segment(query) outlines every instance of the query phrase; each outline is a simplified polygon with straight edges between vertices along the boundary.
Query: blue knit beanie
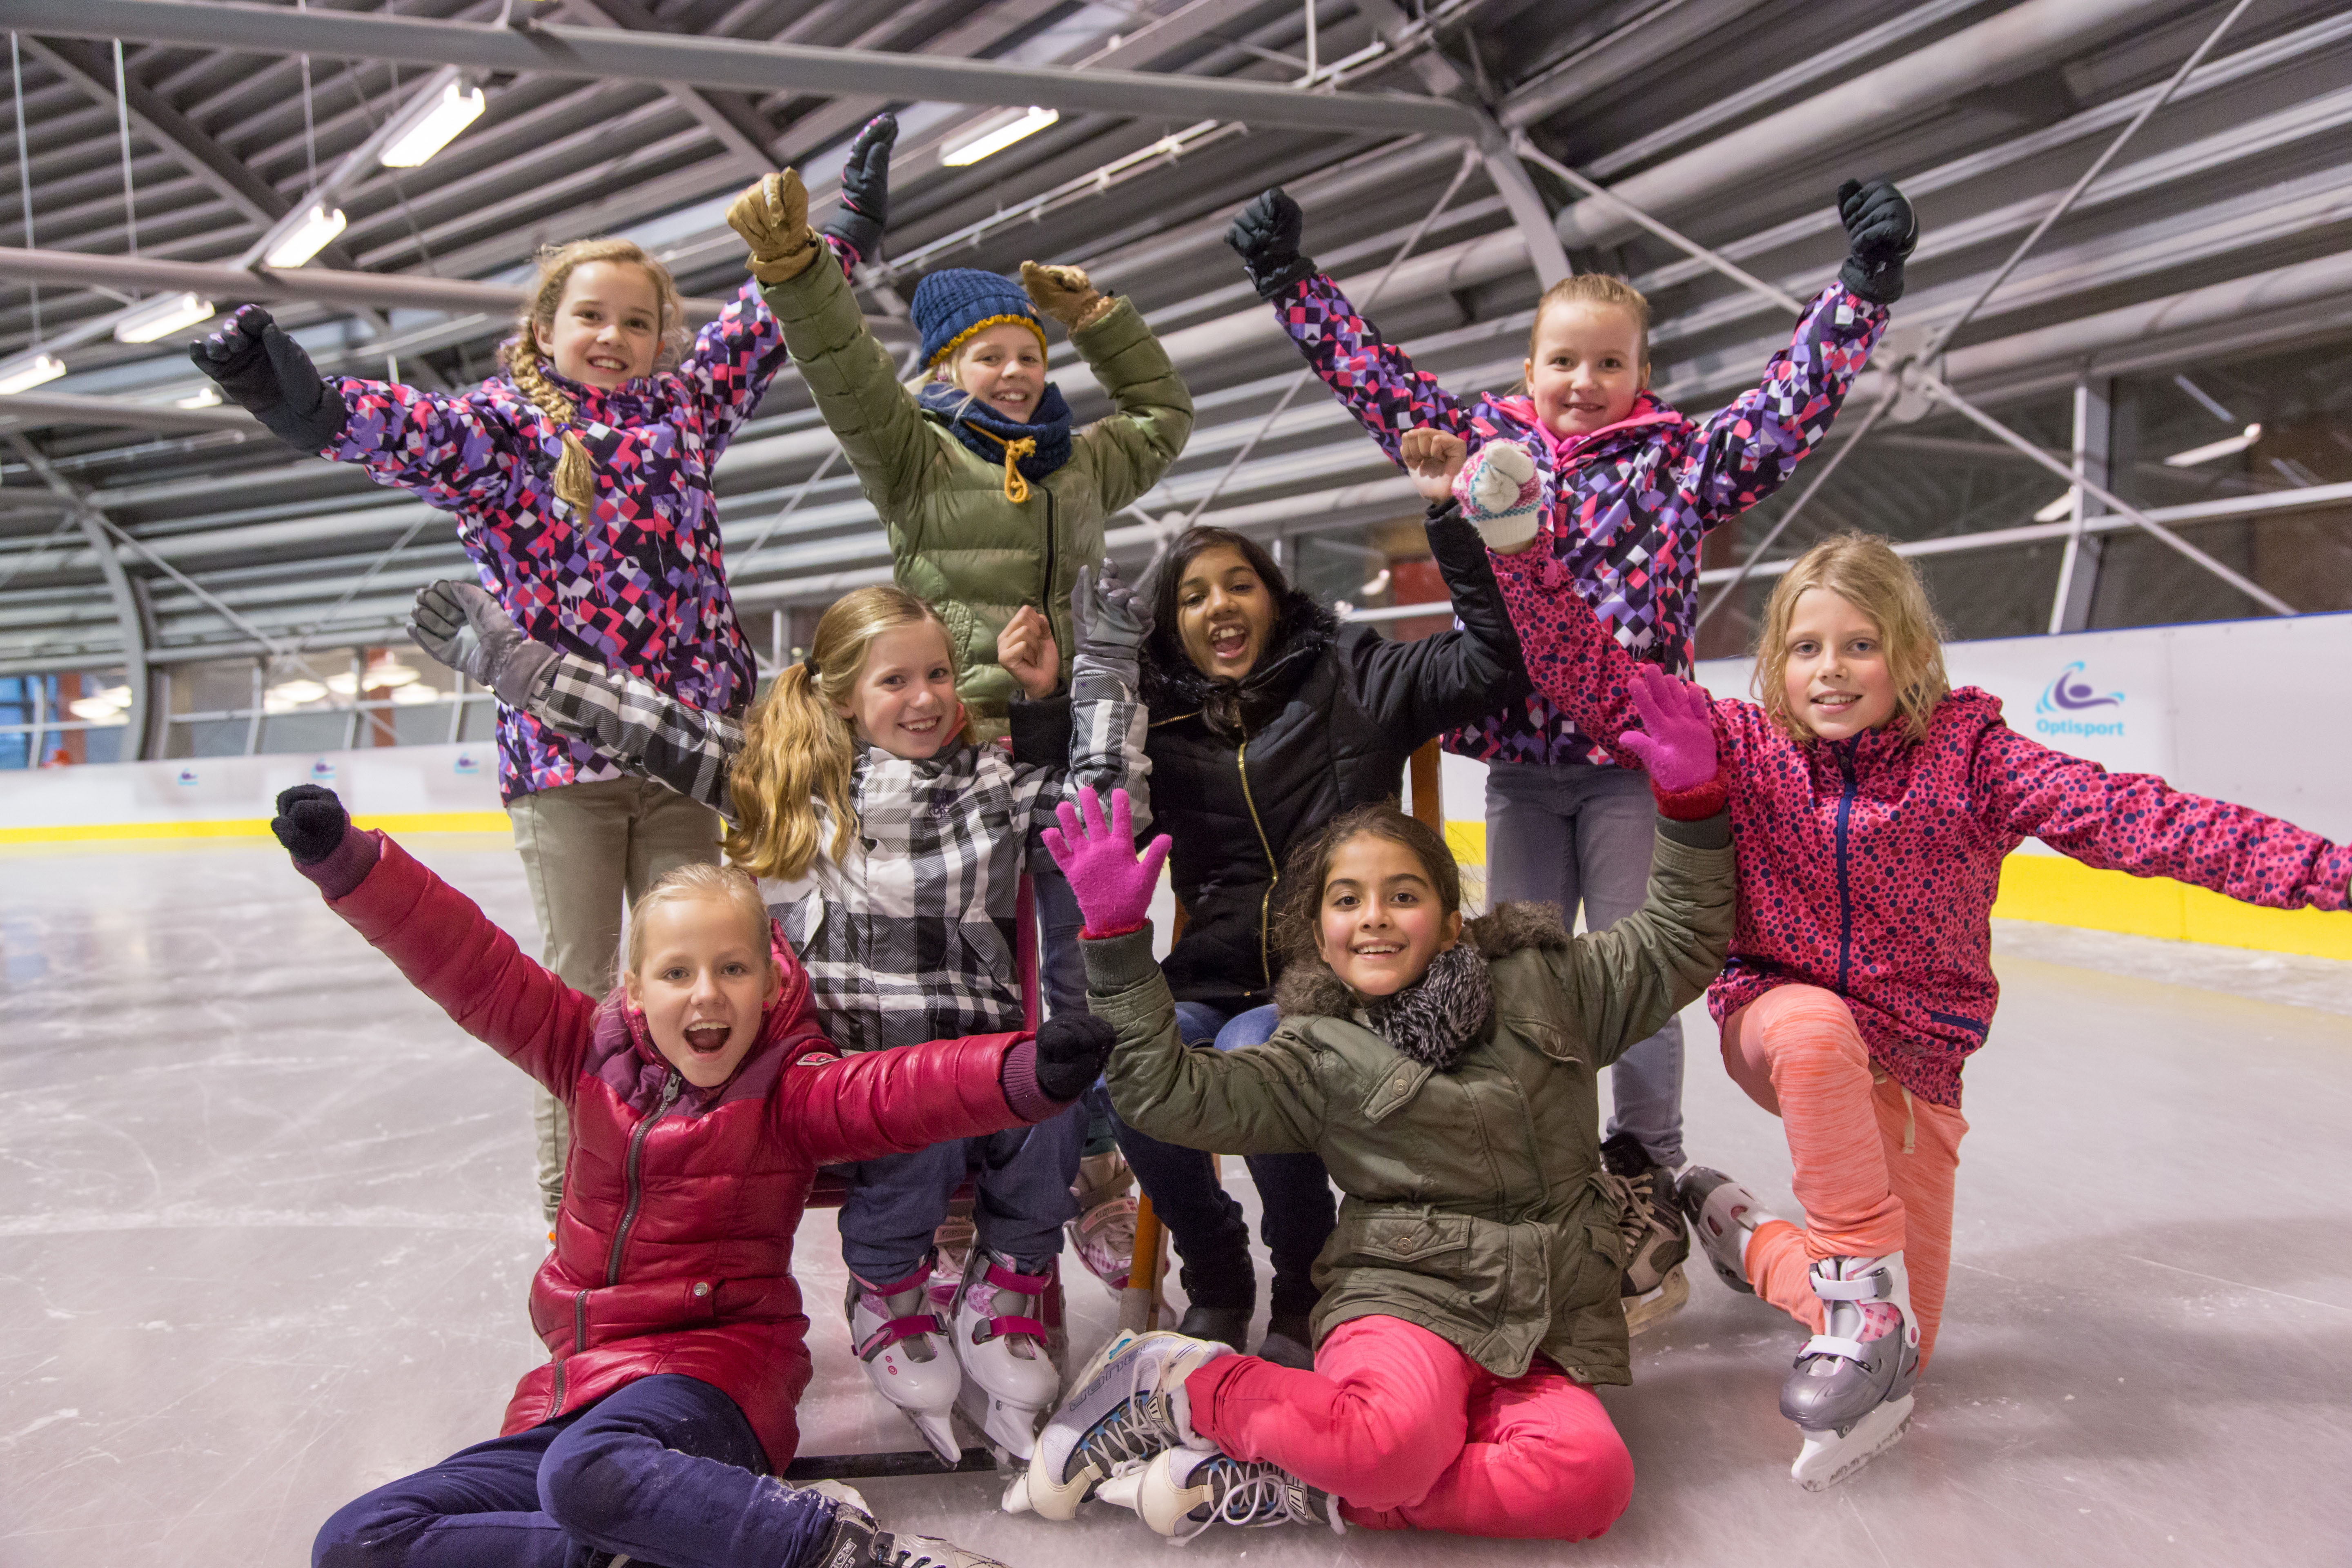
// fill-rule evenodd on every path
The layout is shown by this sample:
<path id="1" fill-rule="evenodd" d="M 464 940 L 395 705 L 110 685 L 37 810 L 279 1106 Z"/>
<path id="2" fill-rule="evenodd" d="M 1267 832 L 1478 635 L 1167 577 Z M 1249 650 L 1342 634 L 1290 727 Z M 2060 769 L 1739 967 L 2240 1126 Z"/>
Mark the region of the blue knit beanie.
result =
<path id="1" fill-rule="evenodd" d="M 910 308 L 914 322 L 920 333 L 924 366 L 933 367 L 975 334 L 993 325 L 1008 322 L 1023 324 L 1037 334 L 1042 351 L 1047 343 L 1042 321 L 1022 288 L 999 274 L 973 268 L 947 268 L 926 275 L 916 287 Z"/>

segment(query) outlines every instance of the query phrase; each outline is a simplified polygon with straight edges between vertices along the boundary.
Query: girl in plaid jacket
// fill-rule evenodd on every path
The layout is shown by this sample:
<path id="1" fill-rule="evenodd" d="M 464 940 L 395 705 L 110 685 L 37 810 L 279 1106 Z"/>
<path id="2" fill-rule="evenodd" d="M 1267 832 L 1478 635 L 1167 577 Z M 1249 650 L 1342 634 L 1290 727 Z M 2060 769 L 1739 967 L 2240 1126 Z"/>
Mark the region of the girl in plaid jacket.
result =
<path id="1" fill-rule="evenodd" d="M 526 638 L 488 595 L 467 584 L 436 584 L 421 596 L 414 630 L 421 646 L 623 767 L 717 807 L 730 818 L 729 855 L 760 879 L 763 897 L 809 973 L 813 1006 L 830 1038 L 849 1052 L 1024 1026 L 1024 1002 L 1016 965 L 1017 886 L 1058 803 L 1075 784 L 1142 785 L 1143 712 L 1133 692 L 1150 589 L 1124 587 L 1106 565 L 1099 582 L 1082 573 L 1076 607 L 1080 630 L 1064 741 L 1055 700 L 1017 707 L 1016 742 L 1026 753 L 1066 748 L 1049 763 L 970 741 L 950 631 L 931 605 L 892 585 L 845 595 L 821 617 L 808 658 L 786 668 L 746 724 L 688 706 L 647 683 Z M 879 1387 L 950 1464 L 961 1455 L 947 1415 L 960 1399 L 974 1425 L 1016 1458 L 1028 1455 L 1035 1419 L 1060 1387 L 1048 1342 L 1059 1342 L 1057 1260 L 1086 1128 L 1083 1110 L 1017 1132 L 960 1141 L 847 1166 L 850 1192 L 840 1211 L 852 1342 Z M 952 1294 L 931 1291 L 933 1237 L 957 1186 L 977 1166 L 980 1195 L 971 1258 Z M 999 657 L 1034 690 L 1053 688 L 1061 660 L 1043 617 L 1029 611 L 1005 628 Z"/>

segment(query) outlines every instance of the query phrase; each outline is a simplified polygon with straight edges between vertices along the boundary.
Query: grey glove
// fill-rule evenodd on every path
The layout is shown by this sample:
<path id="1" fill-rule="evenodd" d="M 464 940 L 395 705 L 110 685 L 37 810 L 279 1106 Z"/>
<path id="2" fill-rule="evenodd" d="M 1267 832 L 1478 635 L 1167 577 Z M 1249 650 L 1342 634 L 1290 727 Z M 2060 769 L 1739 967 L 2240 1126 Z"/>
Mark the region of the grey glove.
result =
<path id="1" fill-rule="evenodd" d="M 1164 551 L 1156 554 L 1131 586 L 1124 582 L 1115 563 L 1107 557 L 1098 573 L 1091 566 L 1080 568 L 1072 598 L 1073 620 L 1080 647 L 1092 641 L 1107 647 L 1139 648 L 1150 637 L 1155 623 L 1157 586 L 1166 556 Z"/>
<path id="2" fill-rule="evenodd" d="M 491 594 L 477 584 L 443 579 L 419 590 L 407 630 L 413 640 L 432 658 L 491 689 L 503 704 L 523 710 L 546 680 L 560 655 L 556 648 L 530 639 Z"/>

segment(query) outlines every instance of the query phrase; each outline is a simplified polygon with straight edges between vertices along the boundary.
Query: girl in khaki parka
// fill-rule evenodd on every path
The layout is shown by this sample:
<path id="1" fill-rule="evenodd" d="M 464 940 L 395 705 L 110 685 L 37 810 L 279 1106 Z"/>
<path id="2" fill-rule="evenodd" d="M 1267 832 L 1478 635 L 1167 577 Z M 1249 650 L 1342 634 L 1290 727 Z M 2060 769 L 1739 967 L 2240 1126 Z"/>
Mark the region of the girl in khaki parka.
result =
<path id="1" fill-rule="evenodd" d="M 1699 995 L 1721 965 L 1733 920 L 1733 855 L 1704 694 L 1658 672 L 1641 703 L 1660 816 L 1648 901 L 1612 929 L 1571 939 L 1552 906 L 1511 904 L 1465 923 L 1454 859 L 1434 832 L 1385 804 L 1345 813 L 1293 861 L 1286 934 L 1295 954 L 1276 994 L 1284 1021 L 1265 1045 L 1224 1052 L 1183 1049 L 1143 917 L 1166 839 L 1138 862 L 1118 806 L 1107 829 L 1089 794 L 1086 831 L 1067 805 L 1045 837 L 1085 910 L 1091 1010 L 1120 1031 L 1107 1079 L 1120 1116 L 1159 1138 L 1226 1152 L 1318 1152 L 1344 1194 L 1339 1226 L 1318 1260 L 1314 1370 L 1298 1372 L 1176 1333 L 1121 1334 L 1076 1378 L 1006 1503 L 1067 1519 L 1090 1493 L 1129 1505 L 1161 1535 L 1190 1536 L 1213 1524 L 1303 1522 L 1575 1541 L 1604 1532 L 1631 1500 L 1632 1461 L 1590 1385 L 1630 1381 L 1619 1277 L 1645 1215 L 1638 1194 L 1601 1165 L 1596 1074 Z"/>
<path id="2" fill-rule="evenodd" d="M 1077 639 L 1067 611 L 1079 568 L 1102 561 L 1106 519 L 1150 491 L 1181 450 L 1193 424 L 1191 396 L 1131 300 L 1100 295 L 1080 268 L 1024 263 L 1020 288 L 997 274 L 959 268 L 927 275 L 911 300 L 929 384 L 901 385 L 892 356 L 868 331 L 841 269 L 814 268 L 805 189 L 788 170 L 737 201 L 727 218 L 751 247 L 751 268 L 819 409 L 887 531 L 898 582 L 942 613 L 964 672 L 961 694 L 983 739 L 1002 734 L 1016 679 L 996 661 L 999 634 L 1018 616 L 1060 651 L 1060 679 Z M 1045 380 L 1045 316 L 1060 323 L 1115 406 L 1111 416 L 1076 429 L 1058 388 Z"/>

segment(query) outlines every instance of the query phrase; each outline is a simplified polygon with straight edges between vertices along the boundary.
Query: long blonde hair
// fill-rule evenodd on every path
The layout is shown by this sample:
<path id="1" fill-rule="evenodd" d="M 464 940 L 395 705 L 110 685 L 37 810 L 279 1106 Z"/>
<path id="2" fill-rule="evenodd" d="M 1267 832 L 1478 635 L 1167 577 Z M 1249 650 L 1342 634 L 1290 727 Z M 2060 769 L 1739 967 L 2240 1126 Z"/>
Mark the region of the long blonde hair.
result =
<path id="1" fill-rule="evenodd" d="M 645 960 L 646 916 L 656 908 L 673 903 L 706 900 L 730 904 L 745 921 L 765 972 L 772 972 L 775 963 L 769 938 L 769 915 L 756 883 L 741 869 L 705 864 L 691 864 L 671 869 L 643 894 L 630 910 L 623 962 L 624 973 L 637 974 Z"/>
<path id="2" fill-rule="evenodd" d="M 817 804 L 822 802 L 835 824 L 829 853 L 837 861 L 845 857 L 860 831 L 851 789 L 856 745 L 855 724 L 836 710 L 850 700 L 877 637 L 902 626 L 924 624 L 937 626 L 952 668 L 955 663 L 954 639 L 938 612 L 925 601 L 893 584 L 858 588 L 836 600 L 821 617 L 807 658 L 785 668 L 747 722 L 743 748 L 731 765 L 728 784 L 736 819 L 724 842 L 730 859 L 757 877 L 790 880 L 802 875 L 820 853 Z"/>
<path id="3" fill-rule="evenodd" d="M 1831 590 L 1848 601 L 1876 625 L 1897 697 L 1897 710 L 1912 741 L 1922 739 L 1937 705 L 1951 690 L 1941 650 L 1946 631 L 1915 568 L 1881 536 L 1848 531 L 1816 542 L 1788 569 L 1772 589 L 1759 633 L 1754 679 L 1758 701 L 1785 735 L 1800 742 L 1812 739 L 1811 731 L 1790 711 L 1785 688 L 1789 629 L 1800 595 L 1811 587 Z"/>
<path id="4" fill-rule="evenodd" d="M 572 401 L 544 378 L 545 359 L 538 340 L 539 330 L 551 327 L 572 273 L 580 266 L 601 261 L 640 267 L 651 281 L 658 301 L 661 340 L 655 368 L 668 368 L 681 358 L 687 346 L 682 300 L 669 270 L 634 242 L 614 238 L 591 238 L 541 248 L 537 256 L 538 273 L 517 324 L 518 335 L 502 344 L 498 354 L 520 391 L 561 426 L 562 450 L 554 477 L 555 494 L 584 519 L 593 505 L 594 471 L 593 463 L 573 428 L 578 411 Z"/>

